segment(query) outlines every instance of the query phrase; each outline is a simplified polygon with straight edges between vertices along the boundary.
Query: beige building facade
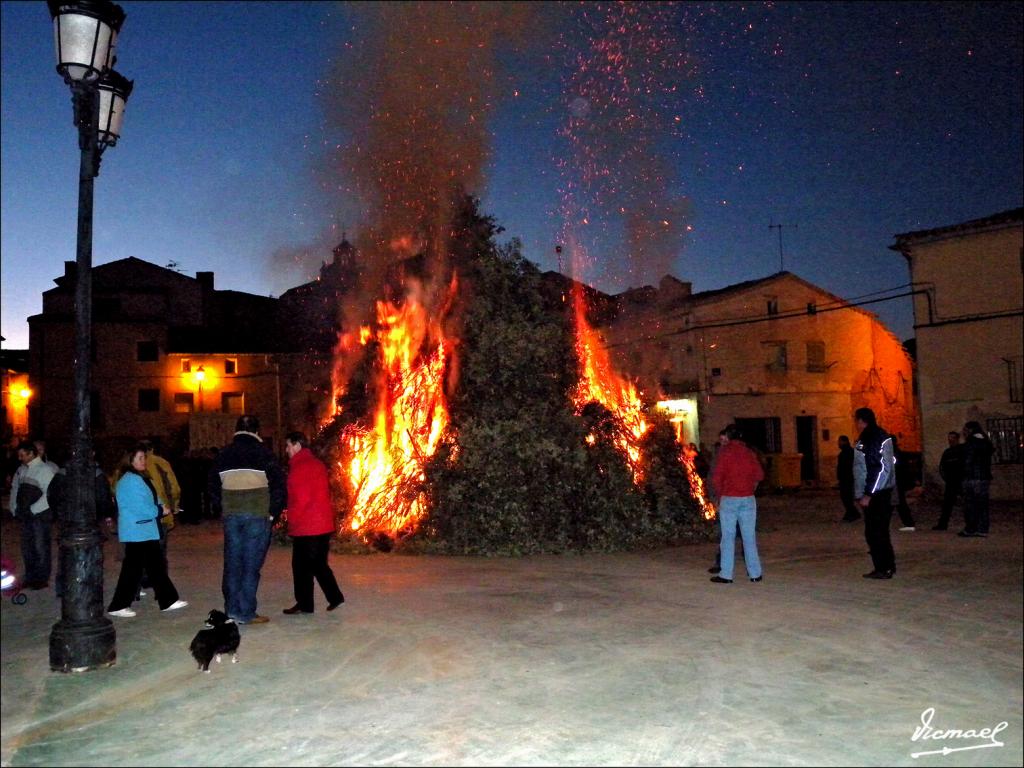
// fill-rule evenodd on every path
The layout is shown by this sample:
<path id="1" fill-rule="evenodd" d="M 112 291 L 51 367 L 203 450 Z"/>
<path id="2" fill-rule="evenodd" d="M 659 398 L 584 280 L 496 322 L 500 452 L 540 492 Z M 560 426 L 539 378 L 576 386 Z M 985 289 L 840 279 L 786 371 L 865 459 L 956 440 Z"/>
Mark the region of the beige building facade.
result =
<path id="1" fill-rule="evenodd" d="M 1024 310 L 1024 209 L 1018 208 L 982 218 L 933 229 L 899 234 L 891 248 L 903 254 L 908 260 L 915 292 L 914 305 L 926 482 L 940 484 L 937 469 L 948 431 L 959 431 L 967 420 L 979 420 L 996 445 L 991 493 L 993 498 L 1020 499 L 1024 496 L 1024 474 L 1022 470 L 1022 361 Z"/>
<path id="2" fill-rule="evenodd" d="M 873 407 L 882 426 L 897 436 L 904 451 L 920 451 L 920 431 L 913 386 L 914 364 L 898 339 L 871 313 L 858 308 L 787 271 L 714 291 L 691 293 L 690 284 L 666 276 L 656 288 L 636 289 L 620 296 L 620 310 L 615 320 L 601 329 L 621 370 L 638 381 L 647 402 L 691 402 L 690 424 L 684 431 L 684 439 L 711 447 L 721 429 L 729 423 L 738 423 L 756 446 L 767 454 L 798 462 L 800 484 L 831 486 L 835 481 L 838 436 L 857 437 L 851 414 L 859 407 Z"/>

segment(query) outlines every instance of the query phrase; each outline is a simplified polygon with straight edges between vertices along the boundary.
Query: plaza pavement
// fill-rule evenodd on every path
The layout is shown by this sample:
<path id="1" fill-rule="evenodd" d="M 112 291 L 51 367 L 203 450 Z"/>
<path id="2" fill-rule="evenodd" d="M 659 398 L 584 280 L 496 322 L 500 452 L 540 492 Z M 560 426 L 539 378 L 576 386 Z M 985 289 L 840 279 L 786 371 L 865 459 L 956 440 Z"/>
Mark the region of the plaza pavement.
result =
<path id="1" fill-rule="evenodd" d="M 861 524 L 839 524 L 840 506 L 832 495 L 802 493 L 760 498 L 759 543 L 765 571 L 764 583 L 750 584 L 739 561 L 734 585 L 708 583 L 715 544 L 706 543 L 628 554 L 483 559 L 381 554 L 330 557 L 348 601 L 334 613 L 325 613 L 321 593 L 314 616 L 283 617 L 281 609 L 291 604 L 290 548 L 272 545 L 258 598 L 270 624 L 243 627 L 240 664 L 214 664 L 209 675 L 198 673 L 186 647 L 210 608 L 220 607 L 221 531 L 217 522 L 175 528 L 170 543 L 171 576 L 190 607 L 164 616 L 149 596 L 132 619 L 117 619 L 117 665 L 74 675 L 48 671 L 48 634 L 60 612 L 51 590 L 31 593 L 24 607 L 2 600 L 2 730 L 0 764 L 7 766 L 245 765 L 895 765 L 948 766 L 1022 765 L 1022 506 L 994 505 L 992 536 L 983 540 L 930 531 L 937 510 L 914 500 L 919 526 L 915 533 L 893 532 L 899 572 L 891 582 L 861 579 L 869 567 Z M 934 730 L 1005 727 L 992 739 L 911 740 L 929 707 Z M 2 552 L 19 562 L 17 528 L 4 518 Z M 116 541 L 106 543 L 106 597 L 117 579 Z M 947 746 L 955 752 L 913 756 Z"/>

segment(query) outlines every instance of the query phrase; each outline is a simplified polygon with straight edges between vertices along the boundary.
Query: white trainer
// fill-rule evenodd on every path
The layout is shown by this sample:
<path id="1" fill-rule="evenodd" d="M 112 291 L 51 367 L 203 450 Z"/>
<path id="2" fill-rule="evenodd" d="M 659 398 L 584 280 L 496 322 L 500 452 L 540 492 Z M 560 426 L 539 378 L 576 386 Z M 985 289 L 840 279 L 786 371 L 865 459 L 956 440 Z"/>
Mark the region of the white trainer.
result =
<path id="1" fill-rule="evenodd" d="M 917 529 L 916 528 L 915 526 L 904 526 L 900 528 L 899 527 L 899 531 L 904 532 L 913 532 Z"/>
<path id="2" fill-rule="evenodd" d="M 175 610 L 186 607 L 190 604 L 186 601 L 179 599 L 165 609 L 162 609 L 162 611 L 170 611 Z"/>
<path id="3" fill-rule="evenodd" d="M 134 617 L 137 615 L 135 611 L 130 608 L 125 608 L 117 610 L 107 612 L 110 616 L 121 617 Z"/>

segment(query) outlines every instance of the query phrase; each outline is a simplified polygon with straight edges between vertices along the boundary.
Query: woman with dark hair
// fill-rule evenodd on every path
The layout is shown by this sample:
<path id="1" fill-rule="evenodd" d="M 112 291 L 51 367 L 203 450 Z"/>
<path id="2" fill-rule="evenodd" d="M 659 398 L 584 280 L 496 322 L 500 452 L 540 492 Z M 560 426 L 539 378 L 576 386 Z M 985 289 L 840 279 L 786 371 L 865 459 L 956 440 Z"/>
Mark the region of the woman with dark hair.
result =
<path id="1" fill-rule="evenodd" d="M 963 450 L 963 473 L 962 488 L 964 496 L 964 507 L 965 529 L 958 534 L 961 537 L 987 537 L 989 532 L 989 488 L 992 477 L 991 468 L 991 461 L 994 450 L 993 445 L 978 421 L 969 421 L 964 425 L 962 433 L 965 439 Z"/>
<path id="2" fill-rule="evenodd" d="M 146 474 L 146 448 L 138 444 L 124 458 L 119 468 L 115 494 L 118 507 L 118 537 L 125 545 L 125 555 L 116 588 L 107 610 L 110 615 L 120 617 L 134 617 L 137 613 L 130 607 L 137 594 L 138 585 L 143 571 L 149 575 L 161 611 L 168 611 L 186 607 L 189 603 L 179 599 L 179 594 L 168 576 L 166 562 L 160 548 L 160 539 L 157 521 L 161 513 L 156 492 Z"/>
<path id="3" fill-rule="evenodd" d="M 328 561 L 330 541 L 335 529 L 334 514 L 330 497 L 327 467 L 309 450 L 307 437 L 301 432 L 291 432 L 286 437 L 285 445 L 289 460 L 289 471 L 287 479 L 287 503 L 288 531 L 293 540 L 292 568 L 295 605 L 282 611 L 285 615 L 308 614 L 314 613 L 314 579 L 318 582 L 327 602 L 327 611 L 333 611 L 345 601 Z"/>

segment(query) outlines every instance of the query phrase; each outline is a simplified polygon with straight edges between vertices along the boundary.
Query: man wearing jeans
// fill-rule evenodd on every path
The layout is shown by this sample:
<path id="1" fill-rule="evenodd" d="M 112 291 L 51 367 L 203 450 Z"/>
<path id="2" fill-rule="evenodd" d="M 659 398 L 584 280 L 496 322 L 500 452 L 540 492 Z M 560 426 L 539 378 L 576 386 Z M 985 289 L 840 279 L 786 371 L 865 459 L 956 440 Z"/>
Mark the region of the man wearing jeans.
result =
<path id="1" fill-rule="evenodd" d="M 269 547 L 272 526 L 280 516 L 285 506 L 286 490 L 284 475 L 274 455 L 263 443 L 259 435 L 260 424 L 256 416 L 244 415 L 238 419 L 232 442 L 218 453 L 210 480 L 210 496 L 215 509 L 220 509 L 224 527 L 224 565 L 222 586 L 225 602 L 225 613 L 239 624 L 264 624 L 270 619 L 257 613 L 256 596 L 262 567 Z"/>
<path id="2" fill-rule="evenodd" d="M 764 477 L 764 471 L 755 453 L 742 440 L 742 435 L 735 425 L 730 424 L 723 432 L 727 439 L 720 451 L 711 476 L 713 491 L 720 497 L 719 510 L 721 530 L 721 572 L 709 580 L 715 583 L 732 583 L 734 563 L 736 530 L 738 522 L 743 544 L 744 560 L 748 576 L 752 582 L 761 582 L 762 570 L 758 555 L 755 536 L 756 524 L 756 503 L 754 494 L 758 484 Z"/>
<path id="3" fill-rule="evenodd" d="M 52 515 L 47 498 L 47 490 L 54 476 L 54 471 L 49 463 L 39 456 L 37 447 L 30 441 L 22 441 L 17 448 L 17 455 L 22 466 L 18 468 L 12 483 L 10 506 L 12 511 L 21 524 L 21 546 L 25 572 L 25 586 L 29 589 L 37 590 L 47 588 L 52 568 Z"/>

